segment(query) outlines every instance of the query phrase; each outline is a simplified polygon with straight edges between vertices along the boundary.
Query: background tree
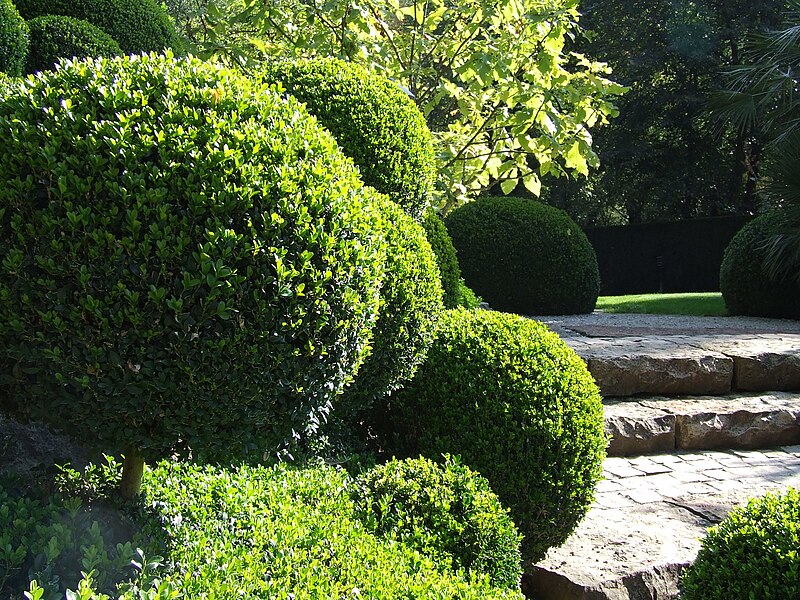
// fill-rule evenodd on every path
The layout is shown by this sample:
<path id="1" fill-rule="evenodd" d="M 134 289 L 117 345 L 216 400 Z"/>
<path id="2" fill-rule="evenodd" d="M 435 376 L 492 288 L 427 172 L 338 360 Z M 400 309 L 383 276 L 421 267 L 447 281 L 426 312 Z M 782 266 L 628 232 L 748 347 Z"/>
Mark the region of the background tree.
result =
<path id="1" fill-rule="evenodd" d="M 565 43 L 578 32 L 577 0 L 460 0 L 456 2 L 433 0 L 416 4 L 403 0 L 354 2 L 350 0 L 244 0 L 240 5 L 209 3 L 203 18 L 208 30 L 205 40 L 198 40 L 193 50 L 201 56 L 223 58 L 242 63 L 274 57 L 327 55 L 368 64 L 403 86 L 424 114 L 437 142 L 440 178 L 437 186 L 442 203 L 451 205 L 498 183 L 506 194 L 520 183 L 532 193 L 539 195 L 542 175 L 587 174 L 589 167 L 598 164 L 589 128 L 603 123 L 616 112 L 610 100 L 623 89 L 606 78 L 606 66 L 565 50 Z"/>
<path id="2" fill-rule="evenodd" d="M 780 23 L 785 0 L 765 0 L 757 2 L 710 0 L 586 0 L 581 5 L 587 38 L 578 40 L 579 51 L 609 62 L 614 79 L 631 88 L 619 102 L 620 116 L 597 133 L 595 144 L 602 167 L 585 181 L 548 181 L 550 202 L 568 210 L 582 226 L 680 219 L 728 214 L 752 214 L 755 209 L 755 180 L 762 146 L 749 130 L 721 126 L 706 110 L 710 96 L 723 84 L 722 68 L 739 62 L 747 33 Z"/>

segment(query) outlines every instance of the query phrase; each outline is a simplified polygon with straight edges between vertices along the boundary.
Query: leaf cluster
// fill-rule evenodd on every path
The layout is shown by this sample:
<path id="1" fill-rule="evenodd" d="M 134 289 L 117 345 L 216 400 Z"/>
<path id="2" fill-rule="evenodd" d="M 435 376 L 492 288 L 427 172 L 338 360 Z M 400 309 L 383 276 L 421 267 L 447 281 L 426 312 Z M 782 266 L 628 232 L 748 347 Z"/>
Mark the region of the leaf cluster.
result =
<path id="1" fill-rule="evenodd" d="M 769 493 L 762 497 L 751 499 L 746 506 L 734 509 L 723 522 L 709 530 L 695 562 L 685 571 L 681 581 L 682 599 L 687 600 L 720 600 L 734 598 L 757 598 L 765 600 L 780 600 L 800 597 L 800 498 L 800 491 L 791 487 L 778 492 Z"/>
<path id="2" fill-rule="evenodd" d="M 400 456 L 438 457 L 446 453 L 460 456 L 461 462 L 485 476 L 523 535 L 522 559 L 535 561 L 543 557 L 548 548 L 563 543 L 591 505 L 594 486 L 600 476 L 606 447 L 600 394 L 582 360 L 543 324 L 515 315 L 489 311 L 456 309 L 443 314 L 438 334 L 426 361 L 410 384 L 387 399 L 386 409 L 391 427 L 382 440 L 385 449 Z"/>
<path id="3" fill-rule="evenodd" d="M 593 310 L 600 291 L 599 268 L 594 250 L 583 231 L 560 209 L 535 201 L 518 198 L 482 197 L 451 212 L 446 219 L 446 224 L 456 248 L 466 283 L 496 309 L 528 315 L 589 313 Z"/>
<path id="4" fill-rule="evenodd" d="M 356 483 L 362 488 L 358 501 L 365 513 L 362 518 L 376 534 L 396 539 L 445 564 L 451 564 L 454 570 L 461 569 L 487 575 L 494 587 L 519 589 L 521 574 L 520 536 L 508 513 L 492 491 L 487 480 L 448 455 L 442 465 L 425 458 L 388 461 L 365 473 Z"/>
<path id="5" fill-rule="evenodd" d="M 64 426 L 84 442 L 115 453 L 138 447 L 146 460 L 176 452 L 220 458 L 249 450 L 274 451 L 295 432 L 315 424 L 364 359 L 377 311 L 384 250 L 379 215 L 372 202 L 375 191 L 362 186 L 354 167 L 300 104 L 221 67 L 191 59 L 146 55 L 70 63 L 29 80 L 0 104 L 0 137 L 9 141 L 0 151 L 0 338 L 4 382 L 14 388 L 2 402 L 10 412 Z"/>

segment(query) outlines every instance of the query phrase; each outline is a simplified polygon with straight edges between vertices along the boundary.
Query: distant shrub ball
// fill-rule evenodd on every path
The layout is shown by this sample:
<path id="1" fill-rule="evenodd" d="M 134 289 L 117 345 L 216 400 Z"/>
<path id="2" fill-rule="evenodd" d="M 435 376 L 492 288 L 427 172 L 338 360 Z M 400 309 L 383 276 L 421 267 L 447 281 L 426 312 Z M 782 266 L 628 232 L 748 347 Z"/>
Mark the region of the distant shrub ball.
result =
<path id="1" fill-rule="evenodd" d="M 492 586 L 519 589 L 521 574 L 520 536 L 507 510 L 502 505 L 484 477 L 447 456 L 443 465 L 421 457 L 416 459 L 392 460 L 369 471 L 360 477 L 359 483 L 364 492 L 356 501 L 364 507 L 366 522 L 374 522 L 375 533 L 402 541 L 439 562 L 450 563 L 454 570 L 465 569 L 489 576 Z"/>
<path id="2" fill-rule="evenodd" d="M 11 0 L 0 0 L 0 71 L 12 77 L 23 75 L 29 47 L 29 27 Z"/>
<path id="3" fill-rule="evenodd" d="M 461 275 L 455 248 L 443 220 L 439 216 L 433 208 L 428 208 L 425 212 L 422 224 L 425 230 L 427 238 L 435 254 L 441 277 L 441 281 L 444 292 L 444 308 L 454 308 L 460 305 L 460 297 Z"/>
<path id="4" fill-rule="evenodd" d="M 173 22 L 158 2 L 154 0 L 15 0 L 17 7 L 24 18 L 28 20 L 45 15 L 60 15 L 85 20 L 103 30 L 117 42 L 124 53 L 161 52 L 166 49 L 180 50 L 181 45 Z"/>
<path id="5" fill-rule="evenodd" d="M 264 66 L 259 76 L 271 83 L 280 83 L 287 92 L 306 104 L 308 111 L 317 117 L 325 128 L 331 131 L 345 154 L 354 160 L 360 170 L 363 181 L 401 205 L 415 220 L 421 221 L 435 178 L 435 155 L 431 134 L 423 116 L 412 100 L 394 83 L 360 65 L 335 59 L 318 59 L 275 62 Z"/>
<path id="6" fill-rule="evenodd" d="M 564 211 L 542 203 L 513 197 L 482 197 L 452 211 L 445 221 L 457 252 L 462 273 L 467 285 L 497 310 L 533 315 L 590 313 L 594 308 L 600 289 L 599 268 L 594 250 L 583 231 Z"/>
<path id="7" fill-rule="evenodd" d="M 729 314 L 794 319 L 800 318 L 800 284 L 795 278 L 777 281 L 770 279 L 764 271 L 765 247 L 772 235 L 779 233 L 784 223 L 784 219 L 780 213 L 774 212 L 761 215 L 746 225 L 733 237 L 725 251 L 720 269 L 720 288 Z"/>
<path id="8" fill-rule="evenodd" d="M 137 448 L 146 461 L 177 453 L 217 460 L 257 452 L 274 452 L 321 416 L 365 359 L 377 314 L 384 259 L 383 222 L 374 203 L 377 192 L 361 183 L 356 170 L 326 131 L 293 99 L 280 96 L 238 73 L 210 62 L 154 54 L 75 61 L 23 81 L 16 92 L 0 101 L 0 312 L 0 383 L 11 392 L 0 396 L 0 409 L 67 428 L 79 441 L 115 453 Z"/>
<path id="9" fill-rule="evenodd" d="M 119 44 L 101 29 L 84 20 L 57 15 L 49 15 L 29 20 L 31 46 L 26 68 L 27 73 L 32 73 L 53 68 L 56 62 L 65 58 L 111 57 L 123 54 Z"/>
<path id="10" fill-rule="evenodd" d="M 540 323 L 519 316 L 491 311 L 456 309 L 445 312 L 427 358 L 412 381 L 388 399 L 386 421 L 391 427 L 380 431 L 385 452 L 402 456 L 424 456 L 435 458 L 447 453 L 460 456 L 461 462 L 485 476 L 523 535 L 523 559 L 539 560 L 550 547 L 562 544 L 591 505 L 594 487 L 601 474 L 606 444 L 601 396 L 584 362 L 557 336 Z"/>
<path id="11" fill-rule="evenodd" d="M 683 574 L 681 588 L 683 600 L 727 600 L 738 599 L 783 600 L 800 598 L 800 494 L 799 490 L 788 487 L 785 491 L 767 494 L 750 500 L 746 506 L 735 509 L 718 525 L 710 529 L 703 541 L 696 560 Z"/>

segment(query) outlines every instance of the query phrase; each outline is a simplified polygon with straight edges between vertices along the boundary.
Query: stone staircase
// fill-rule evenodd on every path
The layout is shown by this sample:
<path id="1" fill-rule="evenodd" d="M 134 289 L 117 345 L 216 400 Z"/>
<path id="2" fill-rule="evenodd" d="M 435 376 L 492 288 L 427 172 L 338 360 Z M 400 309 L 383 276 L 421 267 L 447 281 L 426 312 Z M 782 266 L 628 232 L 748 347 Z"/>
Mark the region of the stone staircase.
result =
<path id="1" fill-rule="evenodd" d="M 605 315 L 540 318 L 585 360 L 604 396 L 606 430 L 610 437 L 604 480 L 599 484 L 591 511 L 563 547 L 551 550 L 543 561 L 528 568 L 523 581 L 527 595 L 538 600 L 663 600 L 677 597 L 679 572 L 694 559 L 706 528 L 720 521 L 732 507 L 775 486 L 800 485 L 800 322 L 758 319 Z"/>

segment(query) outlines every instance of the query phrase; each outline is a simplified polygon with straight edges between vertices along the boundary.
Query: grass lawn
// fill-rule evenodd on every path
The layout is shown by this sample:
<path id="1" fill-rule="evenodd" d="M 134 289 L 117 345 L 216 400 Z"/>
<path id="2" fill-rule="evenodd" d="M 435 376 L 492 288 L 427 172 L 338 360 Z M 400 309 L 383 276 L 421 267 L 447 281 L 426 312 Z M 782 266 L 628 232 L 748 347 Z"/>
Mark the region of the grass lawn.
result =
<path id="1" fill-rule="evenodd" d="M 597 302 L 596 309 L 608 313 L 670 314 L 675 315 L 726 316 L 727 313 L 723 299 L 720 293 L 674 293 L 670 294 L 650 294 L 615 296 L 601 296 Z"/>

